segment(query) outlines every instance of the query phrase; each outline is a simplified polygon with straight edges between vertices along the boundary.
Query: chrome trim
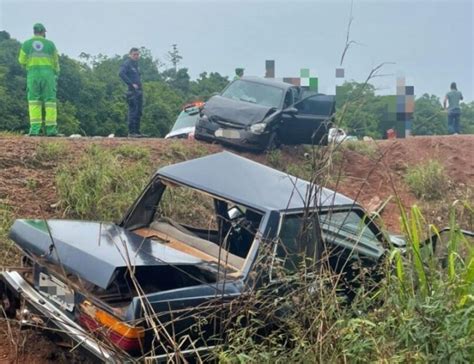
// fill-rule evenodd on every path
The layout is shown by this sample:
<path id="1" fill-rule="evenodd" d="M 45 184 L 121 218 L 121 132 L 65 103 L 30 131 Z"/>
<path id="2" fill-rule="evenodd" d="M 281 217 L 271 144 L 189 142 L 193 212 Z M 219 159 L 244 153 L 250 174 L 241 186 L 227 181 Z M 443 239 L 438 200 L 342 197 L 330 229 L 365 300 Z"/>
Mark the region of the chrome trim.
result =
<path id="1" fill-rule="evenodd" d="M 64 332 L 79 345 L 86 349 L 93 355 L 107 363 L 118 363 L 123 362 L 117 355 L 117 353 L 113 352 L 106 348 L 91 336 L 79 325 L 71 319 L 45 297 L 38 293 L 18 272 L 14 271 L 7 272 L 0 272 L 0 276 L 18 295 L 25 299 L 28 304 L 46 318 L 53 322 L 58 328 Z"/>

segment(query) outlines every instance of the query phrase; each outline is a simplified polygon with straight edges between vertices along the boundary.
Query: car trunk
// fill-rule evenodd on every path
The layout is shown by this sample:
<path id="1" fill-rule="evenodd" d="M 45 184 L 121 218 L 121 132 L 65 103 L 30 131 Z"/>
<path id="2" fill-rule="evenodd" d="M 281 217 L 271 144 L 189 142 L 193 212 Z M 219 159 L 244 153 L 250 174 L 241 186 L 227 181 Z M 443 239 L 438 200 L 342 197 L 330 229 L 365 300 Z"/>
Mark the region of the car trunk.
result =
<path id="1" fill-rule="evenodd" d="M 65 290 L 71 289 L 80 295 L 78 299 L 76 294 L 76 304 L 86 297 L 91 298 L 108 307 L 111 312 L 129 320 L 137 319 L 140 315 L 140 311 L 137 307 L 129 308 L 137 296 L 149 295 L 156 298 L 165 292 L 184 291 L 192 287 L 216 287 L 218 275 L 215 264 L 199 259 L 192 255 L 182 252 L 156 240 L 147 239 L 111 223 L 104 224 L 94 222 L 55 220 L 16 220 L 9 235 L 16 244 L 36 261 L 34 285 L 41 291 L 40 277 L 49 284 L 54 284 L 55 278 L 66 284 Z M 140 302 L 135 300 L 134 306 Z M 186 292 L 180 294 L 186 296 Z"/>

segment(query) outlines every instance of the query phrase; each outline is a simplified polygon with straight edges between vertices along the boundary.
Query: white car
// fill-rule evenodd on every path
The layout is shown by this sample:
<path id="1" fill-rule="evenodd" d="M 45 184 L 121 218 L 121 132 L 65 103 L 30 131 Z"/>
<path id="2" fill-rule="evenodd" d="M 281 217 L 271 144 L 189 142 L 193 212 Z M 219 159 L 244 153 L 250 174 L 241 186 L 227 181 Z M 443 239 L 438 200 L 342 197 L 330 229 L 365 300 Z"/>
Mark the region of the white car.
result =
<path id="1" fill-rule="evenodd" d="M 347 135 L 345 131 L 343 129 L 339 128 L 330 128 L 328 134 L 328 142 L 337 144 L 341 143 L 345 141 L 354 140 L 358 140 L 356 136 Z"/>
<path id="2" fill-rule="evenodd" d="M 171 130 L 165 137 L 165 139 L 174 138 L 192 139 L 194 136 L 195 126 L 199 118 L 200 109 L 204 106 L 204 102 L 193 102 L 195 103 L 188 104 L 184 106 L 176 121 Z"/>

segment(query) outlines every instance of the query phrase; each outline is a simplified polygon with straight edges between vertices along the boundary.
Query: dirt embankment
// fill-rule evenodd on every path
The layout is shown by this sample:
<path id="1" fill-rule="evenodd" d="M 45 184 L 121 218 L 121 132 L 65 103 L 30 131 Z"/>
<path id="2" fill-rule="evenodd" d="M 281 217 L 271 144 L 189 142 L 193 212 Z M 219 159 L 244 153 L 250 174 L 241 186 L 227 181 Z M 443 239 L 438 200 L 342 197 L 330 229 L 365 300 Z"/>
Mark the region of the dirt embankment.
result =
<path id="1" fill-rule="evenodd" d="M 388 201 L 382 213 L 382 217 L 388 229 L 400 233 L 399 211 L 394 196 L 398 196 L 403 205 L 407 208 L 414 204 L 418 204 L 422 207 L 427 222 L 442 226 L 447 225 L 447 214 L 450 204 L 457 199 L 466 200 L 474 207 L 474 135 L 459 135 L 438 137 L 415 137 L 410 139 L 369 142 L 371 148 L 362 150 L 345 148 L 344 152 L 339 154 L 337 162 L 340 178 L 330 184 L 340 192 L 356 200 L 368 208 L 372 209 Z M 55 171 L 60 163 L 74 163 L 85 148 L 92 143 L 98 143 L 105 147 L 113 147 L 125 144 L 139 145 L 150 149 L 151 161 L 158 161 L 165 151 L 174 143 L 181 143 L 180 149 L 196 148 L 198 141 L 172 141 L 157 139 L 128 140 L 124 139 L 54 139 L 15 137 L 0 137 L 0 203 L 8 205 L 11 209 L 14 217 L 56 218 L 63 217 L 63 212 L 58 207 L 58 198 L 55 187 Z M 68 361 L 53 343 L 40 336 L 27 331 L 20 333 L 0 320 L 0 362 L 25 362 L 38 363 Z M 425 164 L 430 160 L 436 160 L 443 164 L 450 184 L 441 200 L 433 202 L 419 201 L 406 185 L 404 178 L 408 167 L 419 164 Z M 305 163 L 304 153 L 308 151 L 302 147 L 284 147 L 280 153 L 269 155 L 258 155 L 243 153 L 244 156 L 266 164 L 277 164 L 281 166 L 299 166 Z M 37 154 L 39 144 L 50 141 L 67 143 L 67 157 L 62 159 L 38 161 Z M 210 154 L 222 150 L 221 146 L 204 144 L 198 146 Z M 471 230 L 473 226 L 463 226 Z"/>

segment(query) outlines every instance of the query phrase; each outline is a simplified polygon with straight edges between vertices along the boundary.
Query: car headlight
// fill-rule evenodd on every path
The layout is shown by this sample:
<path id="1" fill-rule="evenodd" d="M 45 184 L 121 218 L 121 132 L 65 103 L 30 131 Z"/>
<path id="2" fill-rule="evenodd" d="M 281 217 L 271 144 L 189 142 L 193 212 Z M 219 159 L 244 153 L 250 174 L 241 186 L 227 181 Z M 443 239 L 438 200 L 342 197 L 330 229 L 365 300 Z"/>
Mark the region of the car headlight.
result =
<path id="1" fill-rule="evenodd" d="M 262 123 L 258 123 L 250 126 L 250 131 L 255 134 L 261 134 L 265 131 L 266 125 L 267 124 Z"/>

